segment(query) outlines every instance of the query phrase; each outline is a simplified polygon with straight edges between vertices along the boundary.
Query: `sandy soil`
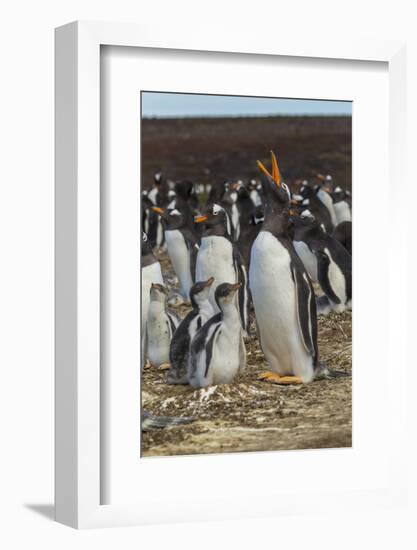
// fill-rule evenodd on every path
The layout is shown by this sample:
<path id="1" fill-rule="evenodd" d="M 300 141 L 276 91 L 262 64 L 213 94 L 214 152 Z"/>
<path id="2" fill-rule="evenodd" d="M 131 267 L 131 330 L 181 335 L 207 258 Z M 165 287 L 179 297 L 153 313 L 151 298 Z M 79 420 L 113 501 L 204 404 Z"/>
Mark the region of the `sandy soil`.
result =
<path id="1" fill-rule="evenodd" d="M 191 386 L 170 386 L 165 383 L 166 372 L 161 372 L 155 369 L 145 369 L 142 376 L 142 405 L 153 414 L 195 418 L 194 423 L 142 433 L 142 456 L 180 455 L 269 450 L 350 447 L 352 439 L 351 377 L 316 381 L 308 385 L 296 386 L 280 386 L 257 380 L 257 376 L 268 368 L 259 345 L 258 338 L 254 337 L 247 344 L 247 369 L 230 385 L 214 386 L 196 391 Z M 319 318 L 319 346 L 321 357 L 331 367 L 351 373 L 351 311 Z M 169 285 L 173 291 L 177 283 L 166 255 L 161 255 L 162 266 Z M 179 317 L 183 317 L 187 310 L 185 306 L 174 309 Z"/>

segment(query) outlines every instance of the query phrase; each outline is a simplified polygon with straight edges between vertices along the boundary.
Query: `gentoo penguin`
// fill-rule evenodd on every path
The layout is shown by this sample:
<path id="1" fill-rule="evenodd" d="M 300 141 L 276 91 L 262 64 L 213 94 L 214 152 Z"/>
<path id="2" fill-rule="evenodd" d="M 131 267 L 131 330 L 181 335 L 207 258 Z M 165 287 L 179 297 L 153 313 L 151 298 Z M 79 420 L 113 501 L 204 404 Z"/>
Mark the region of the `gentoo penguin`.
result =
<path id="1" fill-rule="evenodd" d="M 333 181 L 331 176 L 329 175 L 324 176 L 320 174 L 317 174 L 317 178 L 322 182 L 317 191 L 317 196 L 325 206 L 329 213 L 333 227 L 337 226 L 337 221 L 336 214 L 334 208 L 332 196 L 333 186 Z"/>
<path id="2" fill-rule="evenodd" d="M 333 198 L 333 204 L 336 217 L 336 223 L 335 227 L 341 223 L 348 221 L 349 223 L 351 220 L 351 210 L 348 198 L 344 190 L 340 186 L 336 187 L 332 196 Z"/>
<path id="3" fill-rule="evenodd" d="M 145 356 L 144 354 L 145 350 L 146 324 L 150 299 L 150 291 L 152 283 L 156 283 L 163 284 L 163 280 L 160 263 L 154 256 L 149 240 L 146 233 L 142 233 L 141 260 L 141 312 L 142 356 L 142 365 L 144 364 Z"/>
<path id="4" fill-rule="evenodd" d="M 241 283 L 223 283 L 217 287 L 215 294 L 216 301 L 220 312 L 207 321 L 196 334 L 191 342 L 188 372 L 188 379 L 190 384 L 197 388 L 215 384 L 224 384 L 231 383 L 238 373 L 246 367 L 246 352 L 243 337 L 243 332 L 239 322 L 239 313 L 236 307 L 235 294 Z"/>
<path id="5" fill-rule="evenodd" d="M 328 300 L 318 299 L 318 313 L 327 313 L 330 309 L 339 312 L 351 307 L 352 289 L 352 258 L 345 248 L 335 239 L 324 231 L 322 229 L 309 211 L 303 211 L 300 216 L 290 216 L 294 227 L 294 246 L 305 267 L 311 278 L 319 283 Z"/>
<path id="6" fill-rule="evenodd" d="M 167 375 L 167 384 L 187 384 L 188 381 L 187 374 L 190 344 L 197 331 L 215 314 L 209 299 L 208 300 L 210 288 L 215 279 L 211 278 L 206 281 L 197 282 L 192 287 L 190 293 L 190 299 L 193 308 L 179 324 L 171 342 L 170 351 L 170 361 L 171 367 Z"/>
<path id="7" fill-rule="evenodd" d="M 196 280 L 201 281 L 213 277 L 215 281 L 210 290 L 209 298 L 214 310 L 218 312 L 218 306 L 215 297 L 215 290 L 221 282 L 241 283 L 237 297 L 242 327 L 247 336 L 249 323 L 248 309 L 249 305 L 247 282 L 247 270 L 236 244 L 232 242 L 230 220 L 224 208 L 217 204 L 212 204 L 205 209 L 202 215 L 196 217 L 195 222 L 204 224 L 201 242 L 196 261 Z"/>
<path id="8" fill-rule="evenodd" d="M 318 197 L 317 194 L 319 188 L 313 189 L 305 180 L 299 191 L 301 197 L 303 198 L 300 205 L 300 201 L 295 201 L 304 209 L 308 209 L 314 216 L 321 226 L 322 225 L 326 232 L 331 233 L 333 229 L 333 223 L 328 209 Z"/>
<path id="9" fill-rule="evenodd" d="M 198 246 L 197 240 L 195 234 L 191 232 L 183 215 L 177 208 L 171 211 L 157 207 L 153 207 L 152 210 L 161 216 L 165 233 L 165 241 L 167 246 L 167 250 L 175 272 L 180 282 L 180 293 L 184 300 L 189 301 L 189 293 L 195 279 L 195 268 Z"/>
<path id="10" fill-rule="evenodd" d="M 198 197 L 193 192 L 193 182 L 186 180 L 175 183 L 175 208 L 180 211 L 184 219 L 185 224 L 191 233 L 197 238 L 194 222 L 194 218 L 199 208 Z"/>
<path id="11" fill-rule="evenodd" d="M 152 283 L 150 293 L 150 301 L 149 305 L 146 325 L 145 346 L 145 354 L 151 365 L 164 369 L 169 367 L 169 349 L 172 338 L 178 324 L 178 320 L 167 311 L 167 300 L 168 292 L 164 284 Z"/>
<path id="12" fill-rule="evenodd" d="M 248 191 L 251 199 L 255 208 L 260 206 L 262 205 L 261 186 L 257 180 L 252 178 L 249 182 L 248 187 Z"/>
<path id="13" fill-rule="evenodd" d="M 264 165 L 258 161 L 258 165 L 267 177 L 263 182 L 265 218 L 260 231 L 252 246 L 249 279 L 262 349 L 272 372 L 263 373 L 259 378 L 279 384 L 304 383 L 311 382 L 323 368 L 319 362 L 319 355 L 317 343 L 317 318 L 315 296 L 311 281 L 300 259 L 295 251 L 288 232 L 290 197 L 289 189 L 282 181 L 275 155 L 271 151 L 272 161 L 272 174 L 268 172 Z"/>
<path id="14" fill-rule="evenodd" d="M 169 200 L 168 196 L 169 188 L 163 173 L 156 173 L 154 176 L 154 186 L 148 191 L 147 196 L 148 200 L 151 201 L 153 206 L 163 207 L 167 206 Z M 152 247 L 156 247 L 160 248 L 164 247 L 164 232 L 160 218 L 155 213 L 151 212 L 149 214 L 149 230 L 148 237 Z"/>

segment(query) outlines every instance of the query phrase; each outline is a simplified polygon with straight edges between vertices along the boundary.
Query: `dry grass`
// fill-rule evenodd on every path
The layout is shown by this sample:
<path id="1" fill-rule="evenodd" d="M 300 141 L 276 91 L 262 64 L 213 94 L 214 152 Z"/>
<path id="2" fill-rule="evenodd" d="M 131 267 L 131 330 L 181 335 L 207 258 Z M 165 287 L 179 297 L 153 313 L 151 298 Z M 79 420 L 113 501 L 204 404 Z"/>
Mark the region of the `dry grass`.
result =
<path id="1" fill-rule="evenodd" d="M 247 368 L 232 384 L 196 390 L 188 386 L 170 386 L 165 383 L 166 373 L 151 369 L 144 371 L 142 377 L 142 403 L 145 408 L 155 414 L 192 417 L 196 420 L 191 424 L 147 432 L 142 435 L 142 454 L 146 456 L 173 455 L 293 449 L 344 447 L 351 446 L 352 432 L 351 377 L 316 381 L 308 385 L 296 386 L 278 386 L 257 380 L 257 376 L 267 368 L 258 338 L 254 337 L 247 344 Z M 321 357 L 331 367 L 351 373 L 351 311 L 319 318 L 319 346 Z M 160 259 L 168 287 L 175 288 L 176 280 L 167 256 L 161 254 Z M 186 306 L 174 308 L 181 318 L 188 311 Z"/>

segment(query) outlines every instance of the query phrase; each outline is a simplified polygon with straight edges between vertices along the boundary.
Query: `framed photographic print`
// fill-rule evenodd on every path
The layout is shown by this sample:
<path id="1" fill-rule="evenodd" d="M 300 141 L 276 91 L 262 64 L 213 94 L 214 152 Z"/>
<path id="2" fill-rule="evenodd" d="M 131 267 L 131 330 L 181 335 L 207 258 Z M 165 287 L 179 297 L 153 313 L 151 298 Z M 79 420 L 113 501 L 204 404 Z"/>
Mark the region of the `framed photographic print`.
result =
<path id="1" fill-rule="evenodd" d="M 404 250 L 396 245 L 395 235 L 405 227 L 399 206 L 389 200 L 392 183 L 402 178 L 405 112 L 403 107 L 404 45 L 388 41 L 332 44 L 262 38 L 251 43 L 229 33 L 218 39 L 200 31 L 183 38 L 172 31 L 117 24 L 76 22 L 56 30 L 56 519 L 75 528 L 305 513 L 335 506 L 347 509 L 397 505 L 405 499 L 403 382 L 406 369 L 403 320 L 404 302 L 396 299 L 399 275 L 405 277 Z M 374 234 L 375 219 L 391 219 L 391 228 Z M 388 391 L 394 363 L 398 391 Z"/>

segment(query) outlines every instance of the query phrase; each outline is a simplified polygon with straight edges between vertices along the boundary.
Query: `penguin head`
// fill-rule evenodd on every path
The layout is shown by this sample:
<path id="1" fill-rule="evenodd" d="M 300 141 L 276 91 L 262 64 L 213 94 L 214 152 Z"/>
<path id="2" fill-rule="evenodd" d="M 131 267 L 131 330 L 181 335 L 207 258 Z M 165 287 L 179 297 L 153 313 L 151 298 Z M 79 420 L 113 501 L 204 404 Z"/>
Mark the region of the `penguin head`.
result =
<path id="1" fill-rule="evenodd" d="M 328 174 L 326 175 L 320 174 L 316 174 L 317 179 L 320 181 L 319 188 L 325 191 L 330 194 L 333 192 L 333 180 L 332 176 Z"/>
<path id="2" fill-rule="evenodd" d="M 241 283 L 229 284 L 231 283 L 222 283 L 216 288 L 215 295 L 215 299 L 218 306 L 221 310 L 230 304 L 234 303 L 235 294 L 241 286 Z"/>
<path id="3" fill-rule="evenodd" d="M 231 225 L 229 217 L 225 209 L 220 205 L 215 203 L 207 206 L 203 211 L 202 215 L 196 216 L 194 220 L 197 224 L 201 223 L 205 224 L 206 228 L 210 229 L 215 227 L 224 229 L 220 233 L 230 236 L 231 234 Z"/>
<path id="4" fill-rule="evenodd" d="M 208 299 L 211 287 L 214 281 L 213 276 L 208 279 L 209 280 L 196 282 L 190 289 L 190 300 L 193 307 L 196 307 L 201 304 Z"/>
<path id="5" fill-rule="evenodd" d="M 150 297 L 151 301 L 159 302 L 164 303 L 166 302 L 168 295 L 168 289 L 163 285 L 159 283 L 153 283 L 151 284 L 150 293 Z"/>
<path id="6" fill-rule="evenodd" d="M 279 169 L 277 159 L 274 153 L 271 150 L 271 164 L 272 166 L 271 173 L 265 168 L 264 164 L 259 161 L 257 161 L 259 167 L 266 177 L 266 181 L 262 186 L 265 199 L 265 204 L 270 206 L 273 205 L 278 205 L 282 207 L 288 207 L 291 196 L 288 186 L 283 181 Z"/>

